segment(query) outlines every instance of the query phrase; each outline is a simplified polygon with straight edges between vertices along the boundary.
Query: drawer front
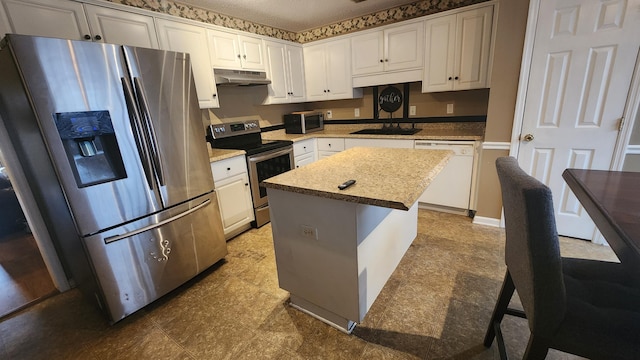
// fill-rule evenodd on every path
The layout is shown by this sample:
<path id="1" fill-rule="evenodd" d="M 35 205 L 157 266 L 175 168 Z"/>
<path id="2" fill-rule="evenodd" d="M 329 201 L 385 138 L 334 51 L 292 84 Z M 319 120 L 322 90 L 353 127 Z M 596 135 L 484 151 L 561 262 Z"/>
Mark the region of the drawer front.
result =
<path id="1" fill-rule="evenodd" d="M 319 138 L 318 141 L 318 150 L 321 151 L 341 151 L 345 149 L 345 143 L 344 139 L 336 138 Z"/>
<path id="2" fill-rule="evenodd" d="M 297 156 L 305 154 L 314 152 L 314 146 L 315 148 L 314 139 L 310 139 L 308 140 L 307 140 L 296 142 L 293 145 L 294 156 Z"/>
<path id="3" fill-rule="evenodd" d="M 243 173 L 247 173 L 247 167 L 246 163 L 245 156 L 235 156 L 237 157 L 230 158 L 215 162 L 211 163 L 211 167 L 214 180 L 215 184 L 216 183 L 229 177 L 232 176 Z"/>

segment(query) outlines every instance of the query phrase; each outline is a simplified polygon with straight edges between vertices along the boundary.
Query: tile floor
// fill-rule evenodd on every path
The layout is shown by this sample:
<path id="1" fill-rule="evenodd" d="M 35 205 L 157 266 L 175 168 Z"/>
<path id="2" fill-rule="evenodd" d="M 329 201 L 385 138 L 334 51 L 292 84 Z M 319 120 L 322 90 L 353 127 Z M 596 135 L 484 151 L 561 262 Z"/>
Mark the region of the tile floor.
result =
<path id="1" fill-rule="evenodd" d="M 345 334 L 286 305 L 288 293 L 278 288 L 270 225 L 249 231 L 230 241 L 226 259 L 177 290 L 113 326 L 109 326 L 102 316 L 75 290 L 54 296 L 18 313 L 0 323 L 0 358 L 9 359 L 498 359 L 496 346 L 485 350 L 482 341 L 505 270 L 503 258 L 503 230 L 473 224 L 469 218 L 457 215 L 420 210 L 419 234 L 362 323 L 357 326 L 352 335 Z M 515 358 L 521 358 L 528 335 L 526 320 L 506 317 L 503 327 L 509 354 Z M 563 255 L 615 260 L 615 255 L 607 248 L 579 240 L 562 239 Z M 569 355 L 552 351 L 547 359 L 576 359 Z"/>

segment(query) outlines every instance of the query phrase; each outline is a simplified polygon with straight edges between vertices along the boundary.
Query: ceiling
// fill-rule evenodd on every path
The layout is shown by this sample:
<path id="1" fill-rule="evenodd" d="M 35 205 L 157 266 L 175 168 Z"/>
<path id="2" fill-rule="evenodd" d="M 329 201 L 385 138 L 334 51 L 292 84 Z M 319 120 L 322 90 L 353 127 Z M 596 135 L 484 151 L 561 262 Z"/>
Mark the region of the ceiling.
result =
<path id="1" fill-rule="evenodd" d="M 240 19 L 246 20 L 256 23 L 294 32 L 299 32 L 316 28 L 322 26 L 399 6 L 416 2 L 416 0 L 366 0 L 356 3 L 352 0 L 178 0 L 183 3 Z"/>

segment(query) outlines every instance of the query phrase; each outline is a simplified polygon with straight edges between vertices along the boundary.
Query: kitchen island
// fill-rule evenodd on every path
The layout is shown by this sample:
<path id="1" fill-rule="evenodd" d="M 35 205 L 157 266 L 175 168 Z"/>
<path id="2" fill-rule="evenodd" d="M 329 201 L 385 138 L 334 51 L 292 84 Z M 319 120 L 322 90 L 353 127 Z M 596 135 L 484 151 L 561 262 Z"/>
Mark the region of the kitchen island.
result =
<path id="1" fill-rule="evenodd" d="M 356 324 L 362 321 L 384 285 L 417 235 L 417 199 L 445 165 L 452 155 L 452 151 L 355 147 L 308 165 L 268 179 L 263 182 L 268 192 L 277 269 L 280 287 L 290 292 L 291 305 L 347 333 L 351 332 Z M 341 191 L 337 186 L 352 178 L 356 183 Z"/>

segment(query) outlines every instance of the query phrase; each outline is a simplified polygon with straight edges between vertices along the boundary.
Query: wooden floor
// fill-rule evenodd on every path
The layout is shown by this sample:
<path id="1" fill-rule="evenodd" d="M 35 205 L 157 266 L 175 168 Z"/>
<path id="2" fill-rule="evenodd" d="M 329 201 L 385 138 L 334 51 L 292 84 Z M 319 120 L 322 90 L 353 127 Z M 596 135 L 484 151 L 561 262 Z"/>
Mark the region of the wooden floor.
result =
<path id="1" fill-rule="evenodd" d="M 0 237 L 0 319 L 37 301 L 57 293 L 56 289 L 47 270 L 32 234 L 22 231 Z"/>

